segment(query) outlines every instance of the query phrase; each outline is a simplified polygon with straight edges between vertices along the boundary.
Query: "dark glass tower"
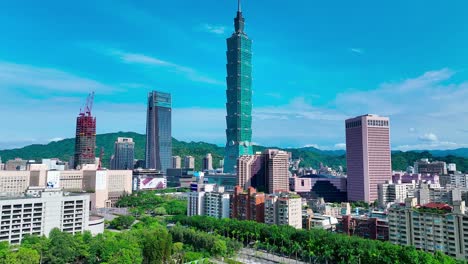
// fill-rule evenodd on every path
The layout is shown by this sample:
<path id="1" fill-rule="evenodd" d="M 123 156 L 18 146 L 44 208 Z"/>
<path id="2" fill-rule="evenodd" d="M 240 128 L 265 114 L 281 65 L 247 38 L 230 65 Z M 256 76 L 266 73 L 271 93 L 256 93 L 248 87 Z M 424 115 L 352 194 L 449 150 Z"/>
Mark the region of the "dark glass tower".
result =
<path id="1" fill-rule="evenodd" d="M 172 150 L 171 119 L 171 94 L 154 91 L 149 93 L 148 97 L 147 120 L 146 150 L 145 154 L 146 168 L 159 170 L 165 174 L 168 168 L 171 168 Z"/>
<path id="2" fill-rule="evenodd" d="M 240 0 L 238 0 L 238 9 L 236 18 L 234 20 L 235 31 L 230 38 L 227 39 L 227 79 L 226 77 L 227 85 L 227 101 L 226 105 L 227 113 L 226 119 L 227 127 L 226 131 L 227 141 L 225 150 L 224 171 L 229 173 L 235 171 L 237 160 L 241 155 L 252 155 L 253 153 L 251 142 L 252 134 L 251 123 L 252 125 L 252 92 L 251 88 L 252 78 L 252 72 L 251 57 L 252 59 L 251 46 L 252 42 L 248 37 L 244 31 L 244 27 L 245 21 L 242 15 Z"/>

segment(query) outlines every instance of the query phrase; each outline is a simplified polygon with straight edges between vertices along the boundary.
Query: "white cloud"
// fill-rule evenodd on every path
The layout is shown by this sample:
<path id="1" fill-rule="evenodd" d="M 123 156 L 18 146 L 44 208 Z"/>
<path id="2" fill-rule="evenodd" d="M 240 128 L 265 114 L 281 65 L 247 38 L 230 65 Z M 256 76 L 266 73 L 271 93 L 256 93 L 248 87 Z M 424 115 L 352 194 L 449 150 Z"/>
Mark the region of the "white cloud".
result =
<path id="1" fill-rule="evenodd" d="M 319 145 L 317 144 L 308 144 L 304 145 L 304 148 L 308 148 L 311 147 L 319 149 Z"/>
<path id="2" fill-rule="evenodd" d="M 346 143 L 338 143 L 333 146 L 337 149 L 341 149 L 345 150 L 346 148 Z"/>
<path id="3" fill-rule="evenodd" d="M 115 90 L 114 88 L 94 80 L 82 77 L 57 69 L 24 64 L 10 63 L 11 62 L 0 61 L 0 89 L 6 89 L 25 88 L 29 89 L 33 87 L 40 88 L 52 91 L 71 92 L 85 92 L 94 91 L 103 93 Z"/>
<path id="4" fill-rule="evenodd" d="M 49 138 L 49 142 L 54 142 L 64 140 L 64 138 L 58 137 L 50 139 Z"/>
<path id="5" fill-rule="evenodd" d="M 433 133 L 426 133 L 426 134 L 419 136 L 419 140 L 429 142 L 436 142 L 438 141 L 438 137 Z"/>
<path id="6" fill-rule="evenodd" d="M 205 83 L 215 85 L 225 85 L 225 82 L 218 80 L 212 78 L 200 73 L 196 70 L 190 67 L 184 66 L 148 55 L 137 53 L 128 52 L 116 49 L 107 49 L 104 53 L 112 56 L 118 58 L 118 60 L 124 63 L 158 67 L 162 67 L 168 70 L 184 76 L 188 79 L 197 82 Z"/>
<path id="7" fill-rule="evenodd" d="M 202 27 L 203 30 L 207 32 L 219 35 L 221 35 L 225 34 L 226 28 L 225 26 L 217 25 L 207 24 L 203 24 Z"/>

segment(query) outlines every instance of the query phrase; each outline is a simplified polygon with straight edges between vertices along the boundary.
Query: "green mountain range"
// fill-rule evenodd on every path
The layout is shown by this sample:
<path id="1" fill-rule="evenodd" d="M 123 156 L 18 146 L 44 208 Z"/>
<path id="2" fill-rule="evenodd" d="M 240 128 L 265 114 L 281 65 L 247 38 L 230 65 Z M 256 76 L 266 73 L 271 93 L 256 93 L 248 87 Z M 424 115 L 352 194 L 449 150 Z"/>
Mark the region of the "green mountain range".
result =
<path id="1" fill-rule="evenodd" d="M 4 161 L 18 157 L 23 159 L 34 160 L 40 160 L 43 158 L 58 158 L 64 161 L 68 161 L 74 152 L 75 138 L 61 140 L 42 145 L 38 144 L 30 145 L 22 148 L 7 150 L 0 150 L 0 156 Z M 335 168 L 339 166 L 346 168 L 346 159 L 344 151 L 325 151 L 310 147 L 304 148 L 292 148 L 284 149 L 292 153 L 293 157 L 302 159 L 301 166 L 306 167 L 318 167 L 320 163 Z M 412 165 L 417 160 L 423 158 L 428 158 L 432 160 L 440 160 L 449 163 L 457 163 L 457 170 L 468 171 L 468 158 L 454 155 L 441 156 L 439 152 L 435 155 L 427 151 L 410 151 L 406 152 L 396 151 L 392 151 L 392 166 L 394 170 L 405 170 L 408 165 Z M 173 139 L 173 155 L 177 155 L 182 157 L 190 155 L 195 157 L 195 165 L 197 170 L 201 169 L 202 165 L 202 159 L 207 153 L 211 153 L 213 157 L 213 166 L 217 167 L 224 154 L 224 148 L 213 144 L 202 142 L 186 142 Z M 145 141 L 145 135 L 132 132 L 117 132 L 97 135 L 96 141 L 97 143 L 96 156 L 99 156 L 101 148 L 104 148 L 103 161 L 103 166 L 108 167 L 110 158 L 114 150 L 114 143 L 118 137 L 129 137 L 134 139 L 135 145 L 135 159 L 144 159 Z M 254 151 L 261 151 L 268 147 L 258 146 L 254 146 Z M 463 152 L 460 149 L 457 154 Z"/>

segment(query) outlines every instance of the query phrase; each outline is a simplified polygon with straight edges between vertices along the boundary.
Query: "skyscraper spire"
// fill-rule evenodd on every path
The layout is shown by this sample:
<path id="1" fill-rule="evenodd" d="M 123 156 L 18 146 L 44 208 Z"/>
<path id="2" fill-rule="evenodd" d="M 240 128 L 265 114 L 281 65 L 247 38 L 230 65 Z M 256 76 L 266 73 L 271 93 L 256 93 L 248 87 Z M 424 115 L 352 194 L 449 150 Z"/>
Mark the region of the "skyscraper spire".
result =
<path id="1" fill-rule="evenodd" d="M 235 29 L 235 33 L 240 33 L 244 34 L 244 27 L 245 21 L 242 15 L 241 2 L 241 0 L 238 0 L 238 9 L 236 18 L 234 20 Z"/>

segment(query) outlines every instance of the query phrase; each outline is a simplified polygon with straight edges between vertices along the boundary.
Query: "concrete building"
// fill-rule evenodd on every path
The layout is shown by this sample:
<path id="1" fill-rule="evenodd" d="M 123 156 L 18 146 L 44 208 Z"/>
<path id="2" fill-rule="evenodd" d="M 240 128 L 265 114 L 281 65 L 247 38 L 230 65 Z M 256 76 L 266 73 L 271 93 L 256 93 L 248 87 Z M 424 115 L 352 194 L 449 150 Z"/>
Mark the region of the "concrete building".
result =
<path id="1" fill-rule="evenodd" d="M 220 188 L 213 192 L 206 192 L 204 198 L 204 215 L 217 218 L 219 219 L 224 218 L 230 218 L 230 198 L 229 194 L 224 192 L 225 191 Z"/>
<path id="2" fill-rule="evenodd" d="M 189 192 L 188 195 L 187 211 L 187 215 L 190 216 L 203 215 L 204 209 L 204 203 L 203 199 L 205 194 L 205 192 Z"/>
<path id="3" fill-rule="evenodd" d="M 30 185 L 31 173 L 28 171 L 0 171 L 0 196 L 5 197 L 12 196 L 16 196 L 24 194 L 27 189 Z"/>
<path id="4" fill-rule="evenodd" d="M 189 169 L 194 169 L 195 167 L 195 158 L 192 156 L 186 156 L 184 159 L 184 168 Z"/>
<path id="5" fill-rule="evenodd" d="M 448 176 L 449 180 L 449 183 L 447 183 L 447 186 L 452 187 L 464 188 L 468 188 L 468 174 L 457 173 L 453 173 Z"/>
<path id="6" fill-rule="evenodd" d="M 260 188 L 258 187 L 265 189 L 266 184 L 265 181 L 266 175 L 265 166 L 265 162 L 261 152 L 258 152 L 254 155 L 246 155 L 240 156 L 237 162 L 237 185 L 241 186 L 244 189 L 248 189 L 249 187 Z"/>
<path id="7" fill-rule="evenodd" d="M 64 232 L 75 234 L 88 230 L 95 235 L 104 231 L 104 219 L 99 217 L 90 217 L 89 206 L 90 199 L 89 194 L 66 194 L 59 189 L 31 188 L 22 196 L 11 198 L 0 198 L 1 217 L 0 228 L 0 241 L 5 241 L 14 244 L 20 244 L 21 240 L 27 235 L 48 236 L 52 229 L 57 228 Z"/>
<path id="8" fill-rule="evenodd" d="M 0 171 L 0 194 L 4 196 L 14 196 L 24 194 L 29 186 L 38 187 L 60 188 L 68 192 L 90 192 L 91 204 L 91 209 L 98 208 L 112 207 L 119 198 L 123 195 L 132 193 L 132 171 L 128 170 L 96 170 L 96 165 L 85 165 L 82 170 L 56 171 L 39 170 L 27 171 Z"/>
<path id="9" fill-rule="evenodd" d="M 415 173 L 432 174 L 442 175 L 446 175 L 447 173 L 447 166 L 445 162 L 440 161 L 436 161 L 430 162 L 429 159 L 421 159 L 421 160 L 414 162 L 414 165 Z"/>
<path id="10" fill-rule="evenodd" d="M 249 187 L 245 192 L 240 186 L 236 186 L 233 193 L 230 198 L 231 217 L 240 220 L 250 220 L 262 223 L 266 222 L 265 221 L 265 193 L 258 193 L 253 187 Z"/>
<path id="11" fill-rule="evenodd" d="M 246 189 L 251 186 L 259 190 L 263 190 L 268 193 L 283 192 L 289 192 L 289 155 L 287 152 L 275 149 L 265 149 L 262 153 L 258 152 L 254 155 L 246 155 L 240 156 L 237 162 L 237 168 L 238 166 L 237 174 L 238 176 L 237 185 L 241 186 Z"/>
<path id="12" fill-rule="evenodd" d="M 384 207 L 389 203 L 393 203 L 398 202 L 396 203 L 404 202 L 406 198 L 410 197 L 414 197 L 416 187 L 416 183 L 382 183 L 378 185 L 378 200 L 379 206 Z"/>
<path id="13" fill-rule="evenodd" d="M 26 170 L 28 161 L 27 160 L 23 160 L 20 158 L 16 158 L 13 160 L 8 160 L 5 164 L 5 170 L 10 171 L 17 171 Z"/>
<path id="14" fill-rule="evenodd" d="M 213 161 L 211 153 L 208 153 L 203 159 L 203 163 L 202 170 L 205 171 L 212 171 L 213 169 Z"/>
<path id="15" fill-rule="evenodd" d="M 296 192 L 303 197 L 309 199 L 314 199 L 323 198 L 327 202 L 331 202 L 338 203 L 347 201 L 347 177 L 339 177 L 328 175 L 313 175 L 306 175 L 299 178 L 298 179 L 310 180 L 311 189 L 308 192 L 302 191 L 306 189 L 301 186 L 299 191 Z M 308 185 L 308 181 L 304 181 L 305 187 L 309 186 Z M 303 184 L 300 181 L 299 184 Z"/>
<path id="16" fill-rule="evenodd" d="M 277 194 L 270 194 L 265 197 L 265 224 L 285 225 L 289 225 L 294 227 L 298 229 L 302 229 L 302 201 L 301 197 L 296 194 L 292 193 L 281 193 Z"/>
<path id="17" fill-rule="evenodd" d="M 218 218 L 229 218 L 230 212 L 229 203 L 229 194 L 224 192 L 224 187 L 220 186 L 210 185 L 203 185 L 201 190 L 197 188 L 197 191 L 193 191 L 188 193 L 187 215 L 190 216 L 201 215 L 205 215 Z"/>
<path id="18" fill-rule="evenodd" d="M 309 214 L 311 215 L 307 215 L 305 228 L 309 230 L 313 228 L 322 229 L 334 232 L 336 230 L 336 226 L 338 222 L 337 218 L 333 217 L 334 216 L 315 214 Z"/>
<path id="19" fill-rule="evenodd" d="M 416 198 L 408 198 L 404 205 L 398 204 L 393 205 L 389 210 L 389 241 L 395 244 L 413 246 L 417 249 L 431 252 L 440 251 L 450 256 L 460 259 L 468 260 L 468 215 L 466 214 L 465 203 L 459 201 L 455 203 L 453 208 L 446 204 L 436 203 L 431 203 L 418 207 Z"/>
<path id="20" fill-rule="evenodd" d="M 172 168 L 175 169 L 180 169 L 181 167 L 181 157 L 179 156 L 172 156 Z"/>
<path id="21" fill-rule="evenodd" d="M 167 169 L 172 167 L 171 161 L 172 153 L 172 103 L 171 94 L 156 91 L 152 91 L 148 95 L 146 133 L 145 164 L 147 169 L 155 169 L 165 173 Z"/>
<path id="22" fill-rule="evenodd" d="M 270 150 L 265 150 L 264 155 L 266 159 L 265 162 L 268 168 L 267 173 L 268 177 L 267 186 L 268 193 L 283 192 L 289 192 L 289 156 L 287 152 L 278 150 L 268 149 Z"/>
<path id="23" fill-rule="evenodd" d="M 389 224 L 387 218 L 381 218 L 364 216 L 344 215 L 340 220 L 337 226 L 337 232 L 340 233 L 346 234 L 350 236 L 357 236 L 365 238 L 377 240 L 388 241 L 389 239 Z"/>
<path id="24" fill-rule="evenodd" d="M 291 177 L 293 178 L 289 178 L 289 180 L 290 190 L 294 192 L 301 193 L 306 192 L 310 192 L 312 188 L 312 179 L 310 178 L 305 178 Z"/>
<path id="25" fill-rule="evenodd" d="M 380 116 L 367 114 L 346 120 L 346 136 L 347 178 L 347 184 L 348 200 L 353 201 L 358 201 L 373 202 L 378 199 L 377 185 L 391 180 L 392 175 L 390 145 L 390 137 L 389 118 Z"/>
<path id="26" fill-rule="evenodd" d="M 114 144 L 114 153 L 113 157 L 111 161 L 110 168 L 113 170 L 132 170 L 134 167 L 134 154 L 135 144 L 132 138 L 118 137 L 117 141 Z"/>
<path id="27" fill-rule="evenodd" d="M 64 162 L 59 160 L 60 159 L 42 159 L 42 164 L 44 164 L 46 166 L 46 170 L 57 170 L 62 171 L 67 170 L 69 169 L 68 164 L 68 162 Z"/>

